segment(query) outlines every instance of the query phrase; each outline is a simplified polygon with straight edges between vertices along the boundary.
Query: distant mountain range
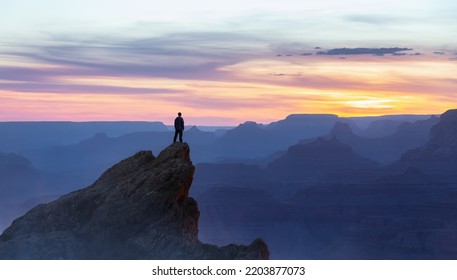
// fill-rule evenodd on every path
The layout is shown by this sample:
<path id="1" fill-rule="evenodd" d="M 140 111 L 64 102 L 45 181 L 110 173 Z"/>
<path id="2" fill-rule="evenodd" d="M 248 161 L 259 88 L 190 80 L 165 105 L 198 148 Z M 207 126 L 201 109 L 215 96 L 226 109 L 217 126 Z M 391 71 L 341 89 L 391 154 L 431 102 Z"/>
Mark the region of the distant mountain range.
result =
<path id="1" fill-rule="evenodd" d="M 29 160 L 20 155 L 12 153 L 0 153 L 0 224 L 0 228 L 6 227 L 17 215 L 22 214 L 29 209 L 23 204 L 29 199 L 35 197 L 39 197 L 44 194 L 48 194 L 50 190 L 46 181 L 44 174 L 34 167 Z"/>
<path id="2" fill-rule="evenodd" d="M 330 139 L 336 137 L 339 141 L 352 147 L 356 153 L 383 164 L 389 163 L 399 159 L 402 154 L 407 150 L 419 147 L 427 142 L 431 128 L 438 123 L 439 119 L 438 117 L 433 116 L 428 119 L 417 121 L 413 123 L 404 123 L 397 125 L 397 126 L 390 135 L 377 138 L 371 138 L 360 136 L 354 133 L 347 123 L 337 122 L 330 132 L 330 133 L 323 137 Z M 312 140 L 302 140 L 302 142 L 308 142 Z"/>
<path id="3" fill-rule="evenodd" d="M 26 150 L 44 148 L 61 145 L 75 144 L 96 134 L 102 132 L 113 137 L 120 136 L 124 134 L 140 131 L 168 131 L 167 127 L 162 122 L 42 122 L 39 121 L 35 122 L 0 122 L 0 150 L 6 152 L 18 152 L 22 153 Z"/>
<path id="4" fill-rule="evenodd" d="M 33 167 L 30 161 L 24 157 L 13 153 L 0 153 L 0 191 L 2 194 L 0 197 L 1 201 L 15 200 L 19 199 L 21 193 L 40 193 L 39 183 L 43 180 L 41 173 Z"/>
<path id="5" fill-rule="evenodd" d="M 254 169 L 250 166 L 238 166 L 235 170 L 221 164 L 221 171 L 213 164 L 210 171 L 206 166 L 197 165 L 197 176 L 201 176 L 203 192 L 196 195 L 202 210 L 202 221 L 200 225 L 203 239 L 223 245 L 229 238 L 243 242 L 259 234 L 269 245 L 273 259 L 457 259 L 455 241 L 457 237 L 456 216 L 457 210 L 455 186 L 457 182 L 457 110 L 449 110 L 438 121 L 434 118 L 399 126 L 396 133 L 416 130 L 420 135 L 433 123 L 430 135 L 423 145 L 406 152 L 395 162 L 386 166 L 379 166 L 358 156 L 346 145 L 341 143 L 339 139 L 358 141 L 377 147 L 368 138 L 355 135 L 347 124 L 339 123 L 326 137 L 292 146 L 286 153 L 275 160 L 265 169 Z M 327 170 L 344 170 L 345 176 L 336 177 Z M 354 169 L 364 170 L 358 176 Z M 259 177 L 256 184 L 253 179 L 254 174 Z M 249 175 L 246 180 L 242 179 L 245 173 Z M 309 183 L 315 177 L 319 178 L 313 183 Z M 227 214 L 236 214 L 238 219 Z M 379 140 L 378 145 L 382 146 L 383 142 Z M 223 181 L 231 183 L 224 186 Z M 215 178 L 210 178 L 211 171 Z"/>
<path id="6" fill-rule="evenodd" d="M 314 141 L 318 136 L 330 140 L 334 135 L 339 142 L 349 145 L 355 153 L 363 157 L 385 164 L 398 159 L 402 153 L 409 149 L 418 147 L 426 142 L 430 128 L 439 119 L 427 116 L 391 116 L 356 118 L 340 118 L 335 115 L 323 115 L 293 114 L 282 120 L 265 125 L 247 122 L 228 130 L 204 131 L 194 126 L 185 131 L 184 139 L 192 146 L 193 160 L 197 163 L 214 163 L 255 165 L 265 167 L 277 158 L 285 154 L 290 145 Z M 116 162 L 137 151 L 148 149 L 156 153 L 165 148 L 172 141 L 172 132 L 161 122 L 85 122 L 81 123 L 65 122 L 10 122 L 0 124 L 0 151 L 20 154 L 29 161 L 40 174 L 44 177 L 50 193 L 64 193 L 82 185 L 86 185 L 97 178 L 101 172 Z M 394 131 L 390 135 L 379 138 L 369 138 L 365 135 L 373 136 L 370 130 L 380 131 L 379 136 Z M 358 128 L 357 124 L 364 125 L 365 129 Z M 360 131 L 364 136 L 360 136 L 355 133 Z"/>
<path id="7" fill-rule="evenodd" d="M 268 243 L 272 258 L 363 259 L 414 259 L 457 258 L 457 251 L 440 243 L 441 239 L 451 243 L 457 239 L 456 221 L 452 213 L 457 213 L 455 185 L 457 181 L 457 110 L 450 110 L 439 116 L 392 116 L 357 118 L 343 118 L 333 115 L 292 115 L 283 120 L 266 125 L 248 121 L 232 129 L 213 131 L 203 130 L 197 127 L 188 127 L 183 138 L 191 146 L 191 156 L 196 168 L 191 193 L 197 199 L 201 211 L 200 234 L 202 241 L 222 245 L 232 241 L 247 243 L 260 236 Z M 14 145 L 13 137 L 3 137 L 1 141 L 8 144 L 0 155 L 0 172 L 5 175 L 0 191 L 17 199 L 13 206 L 23 209 L 21 205 L 34 205 L 93 182 L 108 167 L 136 152 L 147 149 L 156 154 L 170 144 L 173 135 L 172 131 L 132 131 L 118 135 L 109 134 L 102 130 L 74 143 L 53 144 L 37 134 L 39 145 L 27 147 L 22 141 L 20 150 L 7 150 Z M 24 186 L 16 188 L 14 183 Z M 22 185 L 21 175 L 26 183 Z"/>

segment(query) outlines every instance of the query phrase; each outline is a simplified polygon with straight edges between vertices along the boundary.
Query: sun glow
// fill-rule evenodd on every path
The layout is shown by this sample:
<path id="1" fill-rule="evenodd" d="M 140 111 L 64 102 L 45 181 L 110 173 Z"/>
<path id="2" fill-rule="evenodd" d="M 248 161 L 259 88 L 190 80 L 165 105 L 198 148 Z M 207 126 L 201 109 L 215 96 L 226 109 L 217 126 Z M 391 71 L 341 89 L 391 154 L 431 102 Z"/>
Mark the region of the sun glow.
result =
<path id="1" fill-rule="evenodd" d="M 402 113 L 439 113 L 454 106 L 457 100 L 453 91 L 455 81 L 451 74 L 455 65 L 451 63 L 423 62 L 410 65 L 403 62 L 380 63 L 379 61 L 362 63 L 358 61 L 341 63 L 331 62 L 326 57 L 322 63 L 314 57 L 311 62 L 294 63 L 290 61 L 257 60 L 236 64 L 219 69 L 224 75 L 215 80 L 195 79 L 177 79 L 154 77 L 129 77 L 95 76 L 83 77 L 63 75 L 54 79 L 53 84 L 60 86 L 51 93 L 47 87 L 40 90 L 41 82 L 35 82 L 36 87 L 34 92 L 20 90 L 21 82 L 4 80 L 0 84 L 20 87 L 17 91 L 1 90 L 0 95 L 2 109 L 0 117 L 3 121 L 14 120 L 75 120 L 79 121 L 100 120 L 161 120 L 169 123 L 169 116 L 178 111 L 184 111 L 190 120 L 196 123 L 232 125 L 247 120 L 253 120 L 264 123 L 282 118 L 291 113 L 332 113 L 344 116 Z M 429 94 L 432 89 L 435 94 Z"/>
<path id="2" fill-rule="evenodd" d="M 439 1 L 440 5 L 417 1 L 412 5 L 388 0 L 375 3 L 355 0 L 351 2 L 320 1 L 311 3 L 293 0 L 279 2 L 267 1 L 221 1 L 211 4 L 204 0 L 176 6 L 177 0 L 158 6 L 149 1 L 131 0 L 138 5 L 85 0 L 62 4 L 62 1 L 46 0 L 46 4 L 25 0 L 4 3 L 4 24 L 0 24 L 0 121 L 27 120 L 159 120 L 168 123 L 178 110 L 186 114 L 186 119 L 196 124 L 233 125 L 249 120 L 265 123 L 283 118 L 291 113 L 330 113 L 347 116 L 394 114 L 437 114 L 456 106 L 457 45 L 453 36 L 457 27 L 454 15 L 455 1 Z M 345 50 L 342 55 L 330 54 L 330 50 Z M 385 49 L 402 51 L 383 53 Z M 357 53 L 361 48 L 369 53 Z"/>

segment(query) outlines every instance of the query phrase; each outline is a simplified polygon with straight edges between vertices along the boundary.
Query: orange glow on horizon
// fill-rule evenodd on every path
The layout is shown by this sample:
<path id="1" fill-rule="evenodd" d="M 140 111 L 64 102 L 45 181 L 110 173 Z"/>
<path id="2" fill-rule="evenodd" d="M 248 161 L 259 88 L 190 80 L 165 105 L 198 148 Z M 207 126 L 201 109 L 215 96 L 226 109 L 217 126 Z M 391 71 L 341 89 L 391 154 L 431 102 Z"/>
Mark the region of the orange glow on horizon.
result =
<path id="1" fill-rule="evenodd" d="M 177 111 L 182 111 L 189 123 L 200 125 L 236 125 L 248 120 L 265 123 L 285 118 L 289 114 L 300 113 L 313 114 L 330 113 L 344 117 L 395 114 L 440 114 L 449 109 L 457 107 L 456 79 L 454 78 L 457 68 L 456 62 L 434 57 L 418 61 L 408 57 L 398 59 L 371 57 L 366 58 L 356 57 L 340 61 L 334 58 L 315 56 L 245 61 L 218 69 L 218 79 L 189 79 L 94 76 L 88 77 L 60 76 L 46 83 L 59 86 L 52 92 L 47 92 L 45 87 L 41 90 L 39 82 L 31 83 L 33 90 L 20 90 L 21 82 L 0 80 L 0 121 L 114 121 L 118 120 L 159 121 L 170 124 Z M 15 86 L 15 90 L 2 89 L 2 85 Z M 40 67 L 53 69 L 53 65 Z"/>

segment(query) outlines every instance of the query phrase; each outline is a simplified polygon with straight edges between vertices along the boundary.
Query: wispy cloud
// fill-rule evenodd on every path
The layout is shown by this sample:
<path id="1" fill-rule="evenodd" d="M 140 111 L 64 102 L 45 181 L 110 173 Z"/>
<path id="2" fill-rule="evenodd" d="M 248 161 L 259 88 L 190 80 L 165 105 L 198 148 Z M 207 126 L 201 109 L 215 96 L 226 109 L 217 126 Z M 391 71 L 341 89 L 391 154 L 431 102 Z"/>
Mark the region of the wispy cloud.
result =
<path id="1" fill-rule="evenodd" d="M 8 73 L 0 72 L 0 79 L 16 79 L 19 75 L 27 79 L 39 77 L 44 78 L 44 74 L 51 75 L 101 76 L 105 75 L 116 76 L 165 77 L 183 79 L 198 79 L 204 77 L 216 77 L 218 68 L 227 65 L 234 64 L 248 58 L 252 58 L 259 55 L 259 44 L 260 38 L 255 38 L 229 33 L 203 32 L 201 33 L 175 33 L 155 37 L 139 39 L 109 38 L 80 40 L 80 38 L 73 40 L 68 35 L 61 38 L 54 36 L 52 41 L 42 46 L 28 46 L 25 51 L 10 52 L 9 54 L 21 59 L 38 61 L 46 65 L 62 66 L 67 69 L 49 70 L 42 71 L 33 69 L 22 69 L 18 68 L 12 69 L 16 73 Z"/>
<path id="2" fill-rule="evenodd" d="M 411 19 L 404 17 L 393 16 L 389 15 L 371 14 L 351 14 L 349 15 L 344 15 L 343 19 L 350 22 L 361 23 L 373 25 L 384 25 L 395 24 L 414 21 Z"/>
<path id="3" fill-rule="evenodd" d="M 25 45 L 15 51 L 3 52 L 13 63 L 0 65 L 0 90 L 10 95 L 3 105 L 10 108 L 20 108 L 26 101 L 31 115 L 35 112 L 52 120 L 55 109 L 59 112 L 56 117 L 80 115 L 84 118 L 96 114 L 97 118 L 111 119 L 124 118 L 144 119 L 153 107 L 160 111 L 182 109 L 195 116 L 213 116 L 221 113 L 220 118 L 233 118 L 233 112 L 238 112 L 238 119 L 251 118 L 260 114 L 271 117 L 271 109 L 277 114 L 286 115 L 292 111 L 331 112 L 344 111 L 341 106 L 370 105 L 374 102 L 358 102 L 359 96 L 366 96 L 375 100 L 386 100 L 382 96 L 405 94 L 426 95 L 433 91 L 446 96 L 454 84 L 428 77 L 429 86 L 418 85 L 424 76 L 408 80 L 411 69 L 391 68 L 391 64 L 441 58 L 429 51 L 429 56 L 407 56 L 413 49 L 397 47 L 316 49 L 317 42 L 301 43 L 270 43 L 262 37 L 248 36 L 223 32 L 182 32 L 150 37 L 133 39 L 123 35 L 108 38 L 104 37 L 53 36 L 46 43 Z M 45 108 L 47 103 L 55 104 L 53 111 Z M 58 111 L 60 107 L 72 107 L 71 111 Z M 344 61 L 335 58 L 347 56 L 351 59 Z M 278 51 L 283 52 L 284 56 L 276 57 Z M 104 109 L 104 114 L 97 112 Z"/>
<path id="4" fill-rule="evenodd" d="M 148 88 L 128 87 L 93 85 L 69 84 L 41 83 L 0 83 L 0 90 L 5 90 L 15 92 L 32 92 L 55 93 L 59 93 L 66 94 L 64 93 L 77 94 L 165 94 L 182 93 L 182 90 L 175 90 L 163 88 Z"/>

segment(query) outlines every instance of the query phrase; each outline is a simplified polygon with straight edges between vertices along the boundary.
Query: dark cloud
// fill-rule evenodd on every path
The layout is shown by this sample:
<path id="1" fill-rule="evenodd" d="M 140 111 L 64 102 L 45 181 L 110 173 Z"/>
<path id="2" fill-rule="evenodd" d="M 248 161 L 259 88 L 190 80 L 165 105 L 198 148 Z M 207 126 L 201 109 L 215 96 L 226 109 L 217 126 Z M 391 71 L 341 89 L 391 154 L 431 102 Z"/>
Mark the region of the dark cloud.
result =
<path id="1" fill-rule="evenodd" d="M 303 53 L 300 55 L 305 56 L 309 56 L 313 55 L 313 53 L 307 52 Z"/>
<path id="2" fill-rule="evenodd" d="M 410 51 L 414 49 L 408 48 L 404 48 L 394 47 L 392 48 L 338 48 L 332 49 L 325 51 L 321 51 L 317 52 L 317 55 L 371 55 L 382 56 L 386 54 L 395 54 L 401 52 Z"/>
<path id="3" fill-rule="evenodd" d="M 442 51 L 436 51 L 434 52 L 433 53 L 433 54 L 438 55 L 445 55 L 446 53 Z"/>
<path id="4" fill-rule="evenodd" d="M 280 73 L 274 72 L 269 74 L 272 76 L 293 76 L 295 77 L 300 76 L 303 74 L 297 73 Z"/>

